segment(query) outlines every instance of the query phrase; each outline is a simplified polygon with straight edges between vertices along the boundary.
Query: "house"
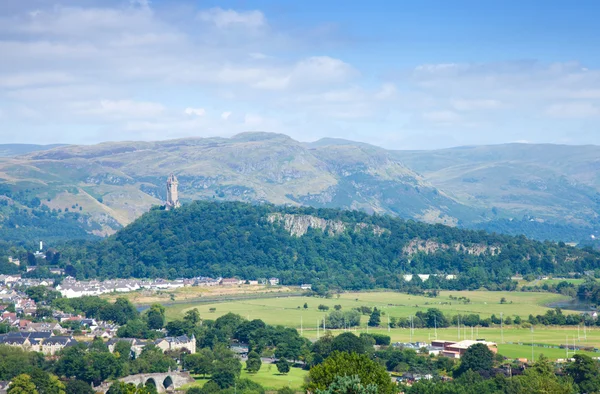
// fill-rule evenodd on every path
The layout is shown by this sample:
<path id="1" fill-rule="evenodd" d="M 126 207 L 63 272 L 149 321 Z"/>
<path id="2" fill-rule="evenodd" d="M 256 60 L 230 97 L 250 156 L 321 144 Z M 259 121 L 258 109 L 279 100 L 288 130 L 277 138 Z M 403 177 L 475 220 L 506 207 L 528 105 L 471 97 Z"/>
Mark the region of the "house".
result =
<path id="1" fill-rule="evenodd" d="M 220 285 L 225 286 L 233 286 L 238 285 L 242 283 L 243 282 L 238 279 L 234 278 L 224 278 L 220 280 Z"/>
<path id="2" fill-rule="evenodd" d="M 72 346 L 77 344 L 77 341 L 71 337 L 63 336 L 54 336 L 47 339 L 43 340 L 41 347 L 41 351 L 44 355 L 48 355 L 52 356 L 59 352 L 63 349 L 68 346 Z"/>
<path id="3" fill-rule="evenodd" d="M 18 326 L 19 330 L 26 330 L 27 326 L 32 323 L 31 321 L 24 319 L 20 319 L 18 323 Z"/>
<path id="4" fill-rule="evenodd" d="M 64 269 L 60 268 L 50 268 L 49 270 L 51 274 L 63 276 L 65 272 Z"/>
<path id="5" fill-rule="evenodd" d="M 0 344 L 9 346 L 18 347 L 25 351 L 30 351 L 36 349 L 32 349 L 32 345 L 30 340 L 26 337 L 19 336 L 13 335 L 8 335 L 0 337 Z"/>
<path id="6" fill-rule="evenodd" d="M 277 278 L 271 278 L 269 279 L 269 283 L 271 286 L 275 286 L 280 284 L 280 280 Z"/>
<path id="7" fill-rule="evenodd" d="M 5 311 L 0 315 L 2 322 L 5 322 L 9 324 L 12 324 L 18 320 L 17 315 L 16 313 L 12 312 Z"/>
<path id="8" fill-rule="evenodd" d="M 8 262 L 14 264 L 18 266 L 19 264 L 20 266 L 20 260 L 18 258 L 14 258 L 9 256 L 8 258 Z"/>
<path id="9" fill-rule="evenodd" d="M 164 352 L 169 351 L 177 350 L 186 349 L 192 354 L 196 353 L 196 340 L 194 334 L 190 337 L 183 335 L 184 336 L 172 337 L 167 337 L 158 339 L 153 343 Z"/>
<path id="10" fill-rule="evenodd" d="M 21 279 L 21 275 L 0 275 L 0 283 L 7 284 L 11 284 L 16 282 L 20 280 Z"/>
<path id="11" fill-rule="evenodd" d="M 0 394 L 6 394 L 8 389 L 11 382 L 9 381 L 0 381 Z"/>
<path id="12" fill-rule="evenodd" d="M 312 289 L 312 285 L 310 284 L 303 284 L 299 287 L 303 290 L 310 290 Z"/>
<path id="13" fill-rule="evenodd" d="M 232 345 L 231 347 L 230 345 L 230 350 L 240 357 L 247 357 L 247 356 L 249 352 L 249 347 L 244 345 Z"/>
<path id="14" fill-rule="evenodd" d="M 50 333 L 56 331 L 63 333 L 67 331 L 59 324 L 57 323 L 47 323 L 43 322 L 41 323 L 30 323 L 25 327 L 24 331 L 31 332 L 46 332 Z"/>
<path id="15" fill-rule="evenodd" d="M 97 329 L 99 325 L 98 324 L 95 319 L 91 319 L 85 318 L 87 319 L 81 319 L 80 323 L 82 327 L 91 331 L 93 331 Z"/>

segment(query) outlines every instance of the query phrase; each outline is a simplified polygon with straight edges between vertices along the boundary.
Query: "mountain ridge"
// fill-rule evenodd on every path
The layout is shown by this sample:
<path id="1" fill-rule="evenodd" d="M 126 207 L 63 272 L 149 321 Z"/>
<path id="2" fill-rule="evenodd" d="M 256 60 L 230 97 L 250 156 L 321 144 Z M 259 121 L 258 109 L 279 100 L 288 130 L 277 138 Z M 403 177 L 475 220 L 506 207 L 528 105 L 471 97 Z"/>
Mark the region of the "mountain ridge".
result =
<path id="1" fill-rule="evenodd" d="M 516 144 L 451 148 L 431 151 L 395 151 L 360 142 L 327 138 L 311 143 L 297 141 L 284 134 L 249 132 L 230 137 L 190 138 L 161 141 L 108 142 L 94 145 L 67 145 L 0 159 L 0 182 L 8 189 L 8 206 L 31 209 L 46 209 L 59 215 L 77 210 L 80 221 L 93 224 L 96 235 L 106 235 L 133 221 L 152 206 L 161 204 L 165 197 L 165 179 L 172 172 L 180 178 L 180 197 L 184 202 L 199 199 L 234 200 L 332 208 L 357 209 L 372 213 L 389 214 L 428 222 L 483 229 L 488 224 L 502 223 L 501 227 L 487 228 L 495 231 L 510 226 L 527 230 L 530 226 L 513 225 L 523 220 L 532 220 L 549 229 L 550 238 L 574 241 L 597 230 L 600 202 L 600 147 Z M 8 229 L 15 211 L 5 207 L 0 210 L 0 228 Z M 27 205 L 36 199 L 41 202 L 32 208 Z M 558 223 L 564 226 L 559 230 L 553 228 Z"/>

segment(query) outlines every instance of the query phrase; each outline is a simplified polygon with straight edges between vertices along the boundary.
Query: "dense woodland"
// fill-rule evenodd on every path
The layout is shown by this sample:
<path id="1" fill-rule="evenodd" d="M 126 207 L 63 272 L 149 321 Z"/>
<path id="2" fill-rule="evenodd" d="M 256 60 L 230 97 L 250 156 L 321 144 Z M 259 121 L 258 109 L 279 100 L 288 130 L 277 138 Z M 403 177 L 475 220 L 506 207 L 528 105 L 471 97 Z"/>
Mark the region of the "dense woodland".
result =
<path id="1" fill-rule="evenodd" d="M 515 285 L 509 278 L 515 274 L 546 274 L 563 275 L 574 272 L 580 273 L 600 268 L 600 253 L 590 248 L 578 249 L 561 243 L 532 241 L 522 236 L 516 237 L 403 220 L 388 216 L 369 215 L 358 211 L 255 205 L 236 202 L 217 202 L 197 201 L 173 211 L 167 211 L 156 208 L 107 239 L 92 241 L 79 240 L 57 245 L 48 251 L 50 258 L 36 260 L 23 248 L 5 242 L 0 255 L 0 273 L 15 273 L 24 268 L 7 263 L 6 256 L 11 255 L 19 257 L 23 263 L 41 266 L 27 275 L 37 275 L 45 272 L 44 265 L 62 266 L 72 276 L 79 278 L 152 277 L 168 278 L 202 276 L 225 277 L 237 276 L 243 279 L 278 277 L 282 284 L 295 285 L 308 282 L 322 288 L 363 289 L 382 287 L 418 292 L 430 289 L 473 289 L 482 288 L 512 290 Z M 345 230 L 335 234 L 310 227 L 303 236 L 291 235 L 281 222 L 267 220 L 273 213 L 307 215 L 343 223 Z M 432 277 L 423 283 L 416 275 L 409 283 L 403 279 L 402 274 L 458 274 L 458 279 L 445 280 L 443 275 Z M 424 239 L 439 246 L 435 250 L 407 252 L 406 246 L 425 243 Z M 479 253 L 470 253 L 468 248 L 477 249 Z"/>
<path id="2" fill-rule="evenodd" d="M 560 243 L 532 241 L 522 236 L 517 237 L 459 229 L 441 225 L 432 225 L 385 216 L 370 215 L 356 211 L 256 205 L 234 202 L 215 202 L 197 201 L 173 211 L 154 209 L 113 236 L 98 242 L 73 242 L 59 246 L 60 262 L 77 278 L 152 277 L 235 276 L 245 279 L 279 277 L 283 284 L 312 283 L 347 289 L 384 287 L 402 290 L 435 288 L 473 289 L 485 286 L 492 289 L 512 289 L 515 285 L 508 279 L 515 274 L 564 274 L 596 269 L 600 266 L 600 254 L 590 248 L 579 249 Z M 279 222 L 271 223 L 267 217 L 273 213 L 307 215 L 338 221 L 346 225 L 346 231 L 334 235 L 311 227 L 304 236 L 292 236 Z M 442 246 L 437 251 L 408 253 L 403 249 L 413 240 L 433 241 Z M 406 283 L 400 275 L 409 273 L 446 274 L 459 274 L 458 279 L 446 281 L 441 275 L 422 283 L 417 277 Z M 480 254 L 466 252 L 469 247 L 484 249 Z M 498 248 L 498 253 L 491 253 L 489 248 Z M 373 228 L 385 229 L 381 233 Z"/>

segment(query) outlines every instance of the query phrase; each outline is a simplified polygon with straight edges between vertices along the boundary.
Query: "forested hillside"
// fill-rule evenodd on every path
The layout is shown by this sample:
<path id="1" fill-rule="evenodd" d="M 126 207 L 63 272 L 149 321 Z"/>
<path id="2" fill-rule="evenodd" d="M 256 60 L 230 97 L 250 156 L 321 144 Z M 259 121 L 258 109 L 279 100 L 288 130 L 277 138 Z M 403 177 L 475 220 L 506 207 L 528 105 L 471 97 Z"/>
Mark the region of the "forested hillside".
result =
<path id="1" fill-rule="evenodd" d="M 357 211 L 259 205 L 236 202 L 218 202 L 196 201 L 173 211 L 154 209 L 112 236 L 102 241 L 67 245 L 60 248 L 62 265 L 71 264 L 79 277 L 148 277 L 237 276 L 244 279 L 279 277 L 283 284 L 320 283 L 350 289 L 381 287 L 400 288 L 407 286 L 401 274 L 458 274 L 458 280 L 445 280 L 442 275 L 426 281 L 426 287 L 459 288 L 477 288 L 484 285 L 509 286 L 508 281 L 512 274 L 580 272 L 600 267 L 600 254 L 591 250 L 576 249 L 561 243 L 542 243 L 525 238 L 500 235 L 404 220 L 388 216 L 373 216 Z M 422 286 L 417 276 L 410 284 Z"/>

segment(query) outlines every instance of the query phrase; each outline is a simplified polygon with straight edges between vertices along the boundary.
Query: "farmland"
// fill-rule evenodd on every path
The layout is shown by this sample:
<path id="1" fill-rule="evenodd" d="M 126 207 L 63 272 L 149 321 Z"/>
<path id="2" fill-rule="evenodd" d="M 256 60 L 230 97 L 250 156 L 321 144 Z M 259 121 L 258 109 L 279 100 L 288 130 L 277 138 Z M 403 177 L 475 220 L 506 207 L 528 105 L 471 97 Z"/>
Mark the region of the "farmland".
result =
<path id="1" fill-rule="evenodd" d="M 187 310 L 197 307 L 204 318 L 214 319 L 231 311 L 251 319 L 261 319 L 270 324 L 300 328 L 301 318 L 304 325 L 313 327 L 318 320 L 322 320 L 326 313 L 317 309 L 320 304 L 327 305 L 332 311 L 335 305 L 341 305 L 343 310 L 351 309 L 360 306 L 376 307 L 392 317 L 406 317 L 429 308 L 438 308 L 448 315 L 475 313 L 487 318 L 493 314 L 499 316 L 501 312 L 506 316 L 520 316 L 525 319 L 531 314 L 543 314 L 549 309 L 543 305 L 555 302 L 568 300 L 569 298 L 554 294 L 544 293 L 469 291 L 443 291 L 435 298 L 392 292 L 374 292 L 344 293 L 330 299 L 298 296 L 264 299 L 251 299 L 227 302 L 193 302 L 170 305 L 167 309 L 167 319 L 182 318 Z M 362 316 L 361 325 L 366 325 L 369 316 Z M 456 298 L 466 297 L 471 302 L 457 301 Z M 506 303 L 499 303 L 503 297 Z M 215 307 L 214 313 L 209 311 Z"/>

